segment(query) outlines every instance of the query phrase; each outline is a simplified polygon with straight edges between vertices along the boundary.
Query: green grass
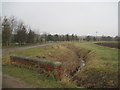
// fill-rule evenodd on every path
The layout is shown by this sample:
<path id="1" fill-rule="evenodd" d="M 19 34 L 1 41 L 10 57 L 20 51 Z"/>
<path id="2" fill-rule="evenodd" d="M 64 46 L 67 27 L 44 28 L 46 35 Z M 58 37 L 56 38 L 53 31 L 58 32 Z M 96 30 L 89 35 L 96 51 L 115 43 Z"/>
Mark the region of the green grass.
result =
<path id="1" fill-rule="evenodd" d="M 14 66 L 5 66 L 7 67 L 3 68 L 4 73 L 6 73 L 12 76 L 19 78 L 24 81 L 28 83 L 37 87 L 38 88 L 54 88 L 52 87 L 57 88 L 59 88 L 70 87 L 64 84 L 59 81 L 57 81 L 53 79 L 52 80 L 49 76 L 48 78 L 45 74 L 40 74 L 35 71 L 28 69 L 20 67 L 22 68 Z"/>
<path id="2" fill-rule="evenodd" d="M 76 87 L 75 84 L 79 84 L 81 88 L 82 87 L 117 87 L 118 82 L 117 84 L 118 78 L 117 79 L 118 65 L 118 49 L 115 49 L 107 47 L 101 46 L 94 44 L 94 42 L 67 42 L 57 45 L 48 46 L 42 47 L 33 48 L 19 51 L 14 52 L 3 55 L 3 72 L 4 72 L 13 76 L 21 78 L 23 80 L 28 83 L 36 85 L 38 87 L 56 87 L 60 88 L 69 87 Z M 10 65 L 9 60 L 9 56 L 12 55 L 16 55 L 29 57 L 34 58 L 36 58 L 36 56 L 45 57 L 45 59 L 54 61 L 58 61 L 62 62 L 65 73 L 64 71 L 63 75 L 63 79 L 60 81 L 56 81 L 53 79 L 49 77 L 45 77 L 44 78 L 45 74 L 40 74 L 40 75 L 35 71 L 24 68 L 20 68 L 15 66 Z M 69 81 L 69 78 L 64 77 L 64 74 L 69 74 L 69 71 L 74 70 L 79 64 L 78 58 L 75 53 L 76 51 L 80 51 L 78 53 L 82 56 L 80 57 L 86 56 L 86 65 L 80 72 L 76 74 L 75 79 L 76 77 L 77 82 L 73 82 Z M 90 53 L 87 52 L 90 51 Z"/>

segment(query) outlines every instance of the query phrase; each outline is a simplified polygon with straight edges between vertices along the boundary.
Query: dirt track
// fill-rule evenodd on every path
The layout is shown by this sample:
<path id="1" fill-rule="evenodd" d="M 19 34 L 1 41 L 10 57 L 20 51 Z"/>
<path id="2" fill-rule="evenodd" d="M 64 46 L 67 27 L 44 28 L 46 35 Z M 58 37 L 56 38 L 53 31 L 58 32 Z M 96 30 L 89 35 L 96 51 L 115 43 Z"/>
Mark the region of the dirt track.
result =
<path id="1" fill-rule="evenodd" d="M 2 88 L 35 88 L 35 87 L 28 84 L 24 82 L 18 78 L 16 78 L 12 76 L 10 76 L 6 74 L 2 74 Z M 17 48 L 4 49 L 2 50 L 2 54 L 7 54 L 7 53 L 16 51 L 21 50 L 27 49 L 31 48 L 40 47 L 51 45 L 57 44 L 55 43 L 48 43 L 50 44 L 45 44 L 33 46 L 29 46 Z"/>

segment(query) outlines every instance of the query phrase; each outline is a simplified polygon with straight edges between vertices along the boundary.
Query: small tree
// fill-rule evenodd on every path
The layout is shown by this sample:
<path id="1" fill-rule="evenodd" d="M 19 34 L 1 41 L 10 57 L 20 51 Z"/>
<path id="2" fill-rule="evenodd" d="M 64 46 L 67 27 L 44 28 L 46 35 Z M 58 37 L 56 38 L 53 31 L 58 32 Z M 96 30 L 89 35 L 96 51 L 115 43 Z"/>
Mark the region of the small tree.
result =
<path id="1" fill-rule="evenodd" d="M 17 38 L 17 42 L 21 45 L 25 43 L 26 43 L 27 39 L 27 32 L 26 27 L 22 24 L 24 23 L 21 23 L 18 29 L 16 37 Z"/>
<path id="2" fill-rule="evenodd" d="M 71 37 L 73 38 L 71 38 L 74 42 L 75 38 L 75 37 L 73 33 Z"/>
<path id="3" fill-rule="evenodd" d="M 66 34 L 66 41 L 69 41 L 70 39 L 68 34 Z"/>
<path id="4" fill-rule="evenodd" d="M 86 41 L 90 41 L 91 37 L 90 39 L 90 36 L 87 36 L 86 39 Z"/>
<path id="5" fill-rule="evenodd" d="M 120 41 L 120 37 L 118 36 L 117 36 L 113 39 L 116 41 Z"/>
<path id="6" fill-rule="evenodd" d="M 96 41 L 96 37 L 93 37 L 93 41 Z"/>
<path id="7" fill-rule="evenodd" d="M 59 39 L 59 38 L 58 34 L 55 34 L 54 37 L 54 41 L 58 41 Z"/>
<path id="8" fill-rule="evenodd" d="M 53 36 L 50 34 L 48 34 L 47 37 L 47 41 L 53 41 Z"/>
<path id="9" fill-rule="evenodd" d="M 30 28 L 27 39 L 27 43 L 34 43 L 35 39 L 35 34 Z"/>
<path id="10" fill-rule="evenodd" d="M 78 36 L 76 34 L 74 37 L 74 40 L 79 40 Z"/>

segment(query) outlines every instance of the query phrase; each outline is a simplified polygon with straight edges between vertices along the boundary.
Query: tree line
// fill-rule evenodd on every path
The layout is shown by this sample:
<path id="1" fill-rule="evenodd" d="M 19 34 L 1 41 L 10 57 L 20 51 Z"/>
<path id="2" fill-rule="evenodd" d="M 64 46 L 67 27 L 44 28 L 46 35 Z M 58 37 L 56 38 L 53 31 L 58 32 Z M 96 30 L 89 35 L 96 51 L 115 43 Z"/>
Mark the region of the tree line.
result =
<path id="1" fill-rule="evenodd" d="M 81 39 L 84 41 L 120 41 L 120 37 L 118 36 L 113 37 L 109 36 L 88 36 L 90 35 L 86 36 L 83 38 Z"/>
<path id="2" fill-rule="evenodd" d="M 29 43 L 38 43 L 50 41 L 71 41 L 78 40 L 78 36 L 73 34 L 71 35 L 68 34 L 64 35 L 60 35 L 56 34 L 54 35 L 45 33 L 43 34 L 39 34 L 37 33 L 28 26 L 23 23 L 23 21 L 19 20 L 18 20 L 14 17 L 3 17 L 2 22 L 2 45 L 4 46 L 8 46 L 12 44 L 13 43 L 18 43 L 19 45 L 23 45 Z"/>
<path id="3" fill-rule="evenodd" d="M 113 41 L 113 40 L 117 41 L 119 40 L 120 42 L 120 38 L 118 36 L 114 37 L 106 36 L 97 37 L 93 36 L 86 36 L 84 37 L 73 34 L 71 35 L 67 34 L 65 35 L 53 34 L 55 35 L 45 33 L 41 34 L 39 34 L 33 30 L 27 25 L 26 26 L 22 20 L 17 20 L 17 17 L 16 19 L 13 15 L 12 17 L 4 17 L 1 19 L 2 25 L 2 45 L 4 46 L 8 46 L 14 44 L 22 45 L 29 44 L 38 43 L 52 41 L 81 41 L 79 40 L 88 41 Z"/>

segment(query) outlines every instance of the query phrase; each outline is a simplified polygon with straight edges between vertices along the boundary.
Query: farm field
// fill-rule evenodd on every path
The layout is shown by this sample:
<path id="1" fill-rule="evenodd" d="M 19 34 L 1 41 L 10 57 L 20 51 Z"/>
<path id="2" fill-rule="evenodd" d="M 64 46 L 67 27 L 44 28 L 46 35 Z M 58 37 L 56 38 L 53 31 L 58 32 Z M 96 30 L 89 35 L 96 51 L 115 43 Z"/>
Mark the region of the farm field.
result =
<path id="1" fill-rule="evenodd" d="M 4 54 L 2 58 L 3 62 L 3 73 L 10 75 L 14 77 L 19 78 L 25 82 L 32 85 L 32 86 L 40 88 L 84 88 L 105 88 L 109 87 L 114 88 L 118 87 L 118 49 L 106 47 L 94 44 L 95 42 L 65 42 L 54 45 L 47 46 L 41 47 L 37 47 L 24 50 L 21 50 Z M 55 78 L 50 75 L 46 74 L 46 72 L 42 73 L 40 73 L 35 70 L 33 70 L 22 67 L 15 66 L 10 64 L 10 60 L 9 60 L 11 55 L 26 56 L 24 57 L 35 58 L 45 58 L 43 59 L 54 61 L 58 61 L 62 63 L 63 70 L 62 71 L 62 78 L 59 82 L 59 80 L 55 80 Z M 80 60 L 83 60 L 85 64 L 85 66 L 80 69 L 82 70 L 78 71 L 78 66 L 79 68 L 81 64 Z"/>
<path id="2" fill-rule="evenodd" d="M 120 49 L 120 42 L 103 42 L 99 43 L 95 43 L 98 45 L 109 47 L 113 48 L 117 48 Z"/>

